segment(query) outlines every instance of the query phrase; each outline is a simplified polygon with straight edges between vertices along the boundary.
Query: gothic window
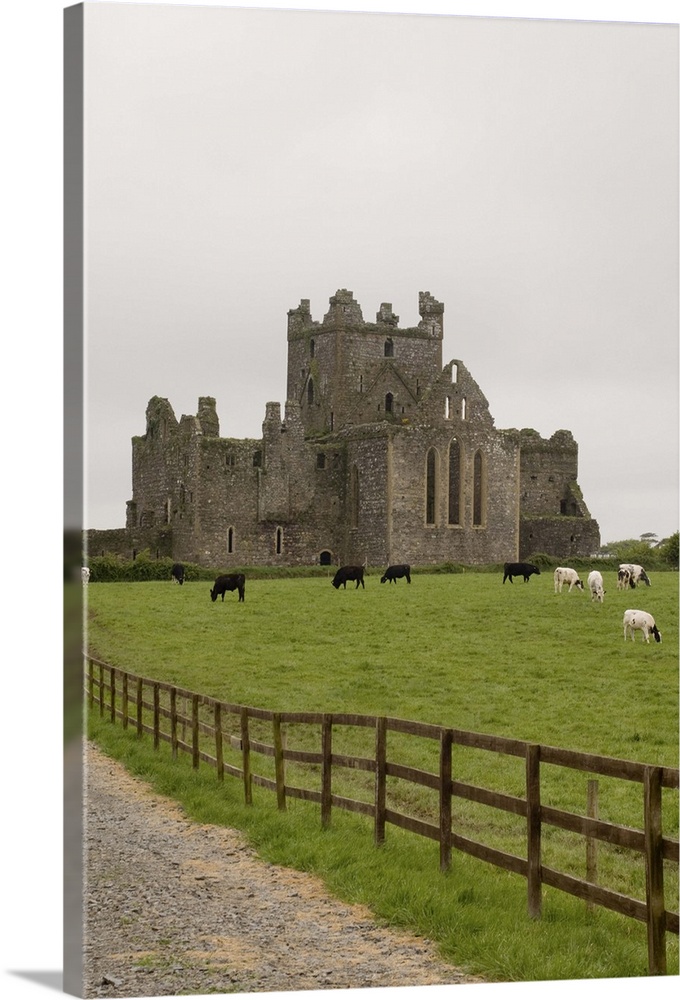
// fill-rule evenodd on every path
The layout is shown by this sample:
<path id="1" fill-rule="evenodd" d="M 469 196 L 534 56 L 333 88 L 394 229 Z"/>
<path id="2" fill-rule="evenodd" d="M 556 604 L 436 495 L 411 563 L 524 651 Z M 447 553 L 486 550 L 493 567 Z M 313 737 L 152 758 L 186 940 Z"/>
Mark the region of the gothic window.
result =
<path id="1" fill-rule="evenodd" d="M 231 554 L 234 552 L 234 531 L 233 527 L 229 527 L 227 535 L 227 552 Z"/>
<path id="2" fill-rule="evenodd" d="M 314 401 L 314 391 L 313 380 L 310 378 L 307 385 L 307 401 L 308 405 L 312 405 Z"/>
<path id="3" fill-rule="evenodd" d="M 426 462 L 426 524 L 434 525 L 436 521 L 437 478 L 437 457 L 435 448 L 430 448 L 427 453 Z"/>
<path id="4" fill-rule="evenodd" d="M 458 365 L 454 361 L 451 368 L 451 380 L 454 385 L 457 382 L 458 376 Z"/>
<path id="5" fill-rule="evenodd" d="M 447 396 L 445 399 L 444 413 L 445 419 L 449 419 L 451 412 L 451 396 Z"/>
<path id="6" fill-rule="evenodd" d="M 392 413 L 393 409 L 393 393 L 388 392 L 385 397 L 385 413 Z"/>
<path id="7" fill-rule="evenodd" d="M 280 555 L 282 552 L 283 532 L 281 527 L 277 527 L 276 532 L 276 554 Z"/>
<path id="8" fill-rule="evenodd" d="M 483 457 L 480 451 L 476 451 L 474 458 L 473 469 L 473 525 L 477 527 L 483 526 L 485 518 L 486 490 L 486 475 Z"/>
<path id="9" fill-rule="evenodd" d="M 460 513 L 461 509 L 462 480 L 461 475 L 461 451 L 459 442 L 455 439 L 451 441 L 449 449 L 449 472 L 448 495 L 448 524 L 459 525 L 461 521 Z"/>
<path id="10" fill-rule="evenodd" d="M 359 524 L 359 474 L 356 465 L 354 465 L 351 473 L 350 496 L 350 504 L 351 528 L 357 528 Z"/>
<path id="11" fill-rule="evenodd" d="M 461 419 L 464 420 L 467 418 L 467 403 L 466 398 L 463 397 L 461 404 Z"/>
<path id="12" fill-rule="evenodd" d="M 394 344 L 392 338 L 386 338 L 384 345 L 384 356 L 389 358 L 394 357 Z"/>

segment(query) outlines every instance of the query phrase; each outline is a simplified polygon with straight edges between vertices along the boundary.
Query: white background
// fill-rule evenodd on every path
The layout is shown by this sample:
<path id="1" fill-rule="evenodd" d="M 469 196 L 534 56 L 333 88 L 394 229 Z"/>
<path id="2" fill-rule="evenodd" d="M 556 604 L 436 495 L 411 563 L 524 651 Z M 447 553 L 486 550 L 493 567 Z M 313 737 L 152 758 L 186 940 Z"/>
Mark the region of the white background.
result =
<path id="1" fill-rule="evenodd" d="M 2 553 L 3 621 L 9 624 L 3 667 L 4 748 L 1 985 L 2 995 L 11 998 L 47 996 L 62 966 L 61 923 L 62 808 L 61 803 L 61 481 L 62 278 L 61 273 L 61 64 L 62 4 L 46 0 L 17 1 L 3 8 L 1 71 L 3 75 L 3 304 L 5 463 L 2 516 L 14 528 L 5 539 Z M 678 22 L 677 4 L 668 2 L 592 3 L 428 3 L 417 12 L 527 17 Z M 614 981 L 577 984 L 524 984 L 459 987 L 476 997 L 570 996 L 575 987 L 581 995 L 594 997 L 622 991 L 626 983 Z M 658 998 L 674 996 L 678 980 L 633 980 L 629 985 L 636 994 L 648 989 Z M 307 8 L 412 12 L 413 5 L 353 3 L 349 8 L 318 3 Z M 446 988 L 426 987 L 417 993 L 444 997 Z M 241 7 L 290 5 L 240 3 Z"/>

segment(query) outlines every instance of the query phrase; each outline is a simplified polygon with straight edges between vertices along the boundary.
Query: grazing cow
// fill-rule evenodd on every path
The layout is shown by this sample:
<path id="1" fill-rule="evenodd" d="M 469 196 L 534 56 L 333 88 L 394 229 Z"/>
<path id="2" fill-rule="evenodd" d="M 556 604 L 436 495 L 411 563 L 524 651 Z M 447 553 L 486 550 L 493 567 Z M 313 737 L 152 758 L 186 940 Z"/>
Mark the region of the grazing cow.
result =
<path id="1" fill-rule="evenodd" d="M 182 585 L 185 577 L 184 572 L 184 567 L 181 563 L 176 563 L 172 566 L 171 573 L 171 577 L 172 581 Z"/>
<path id="2" fill-rule="evenodd" d="M 81 581 L 84 583 L 88 583 L 90 579 L 90 567 L 81 567 Z"/>
<path id="3" fill-rule="evenodd" d="M 529 578 L 533 574 L 540 575 L 540 569 L 534 564 L 520 562 L 518 563 L 505 563 L 504 568 L 503 584 L 509 578 L 510 582 L 513 583 L 513 576 L 522 576 L 526 584 Z"/>
<path id="4" fill-rule="evenodd" d="M 407 583 L 411 584 L 410 569 L 410 565 L 406 564 L 389 565 L 381 579 L 380 583 L 389 582 L 395 582 L 396 583 L 398 578 L 406 578 Z"/>
<path id="5" fill-rule="evenodd" d="M 245 585 L 245 576 L 242 574 L 229 574 L 218 576 L 215 581 L 213 587 L 210 591 L 211 600 L 215 602 L 218 596 L 222 596 L 222 602 L 224 602 L 224 596 L 227 591 L 231 591 L 238 590 L 239 598 L 239 602 L 244 601 Z"/>
<path id="6" fill-rule="evenodd" d="M 591 593 L 591 600 L 596 600 L 603 603 L 605 593 L 602 574 L 596 570 L 590 572 L 587 581 L 588 587 Z"/>
<path id="7" fill-rule="evenodd" d="M 630 632 L 631 640 L 634 641 L 634 630 L 641 630 L 645 641 L 649 644 L 649 634 L 653 635 L 657 643 L 661 642 L 662 638 L 652 615 L 643 611 L 630 609 L 625 611 L 623 618 L 624 640 L 626 640 L 628 631 Z"/>
<path id="8" fill-rule="evenodd" d="M 630 584 L 632 588 L 642 582 L 651 587 L 651 583 L 643 567 L 638 564 L 620 564 L 619 570 L 627 570 L 630 574 Z"/>
<path id="9" fill-rule="evenodd" d="M 629 569 L 619 568 L 617 578 L 617 589 L 626 590 L 630 586 L 634 589 L 635 585 L 631 580 L 631 575 Z"/>
<path id="10" fill-rule="evenodd" d="M 557 567 L 554 572 L 554 585 L 555 593 L 561 592 L 562 588 L 565 583 L 569 583 L 569 593 L 575 587 L 583 591 L 583 584 L 575 570 L 567 567 Z"/>
<path id="11" fill-rule="evenodd" d="M 364 577 L 364 570 L 363 566 L 343 566 L 338 569 L 332 581 L 333 588 L 338 589 L 342 585 L 345 590 L 347 581 L 356 581 L 356 589 L 361 585 L 365 590 Z"/>

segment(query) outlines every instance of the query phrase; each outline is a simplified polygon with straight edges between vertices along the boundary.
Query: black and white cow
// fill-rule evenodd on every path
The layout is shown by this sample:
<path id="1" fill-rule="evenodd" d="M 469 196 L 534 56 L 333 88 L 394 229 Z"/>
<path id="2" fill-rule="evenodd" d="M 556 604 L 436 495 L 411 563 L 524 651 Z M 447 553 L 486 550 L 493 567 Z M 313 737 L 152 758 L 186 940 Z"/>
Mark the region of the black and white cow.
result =
<path id="1" fill-rule="evenodd" d="M 176 563 L 172 565 L 171 573 L 171 577 L 172 581 L 182 585 L 185 579 L 184 566 L 180 563 Z"/>
<path id="2" fill-rule="evenodd" d="M 405 578 L 407 583 L 411 584 L 410 569 L 410 564 L 395 564 L 387 567 L 387 568 L 384 574 L 381 578 L 381 583 L 390 582 L 395 582 L 396 583 L 398 578 Z"/>
<path id="3" fill-rule="evenodd" d="M 525 583 L 528 582 L 530 576 L 534 574 L 540 575 L 540 570 L 535 564 L 521 562 L 515 563 L 505 563 L 504 568 L 503 584 L 508 578 L 512 584 L 514 576 L 522 576 Z"/>
<path id="4" fill-rule="evenodd" d="M 648 643 L 650 634 L 653 635 L 656 642 L 661 643 L 662 637 L 656 625 L 654 617 L 647 612 L 633 609 L 629 609 L 624 612 L 623 620 L 624 640 L 628 639 L 626 634 L 630 634 L 631 640 L 635 641 L 634 631 L 638 630 L 642 631 L 644 640 Z"/>
<path id="5" fill-rule="evenodd" d="M 219 595 L 222 597 L 222 602 L 224 602 L 225 593 L 237 590 L 239 595 L 239 602 L 244 601 L 245 587 L 245 578 L 244 574 L 225 574 L 217 577 L 210 592 L 211 599 L 214 603 Z"/>
<path id="6" fill-rule="evenodd" d="M 633 588 L 641 583 L 645 583 L 648 587 L 652 585 L 643 567 L 638 564 L 620 564 L 619 568 L 619 572 L 626 571 L 630 574 L 630 586 Z"/>
<path id="7" fill-rule="evenodd" d="M 356 585 L 355 589 L 358 589 L 359 585 L 365 590 L 364 577 L 364 570 L 363 566 L 343 566 L 338 569 L 331 583 L 336 590 L 342 585 L 345 590 L 347 581 L 356 581 Z"/>

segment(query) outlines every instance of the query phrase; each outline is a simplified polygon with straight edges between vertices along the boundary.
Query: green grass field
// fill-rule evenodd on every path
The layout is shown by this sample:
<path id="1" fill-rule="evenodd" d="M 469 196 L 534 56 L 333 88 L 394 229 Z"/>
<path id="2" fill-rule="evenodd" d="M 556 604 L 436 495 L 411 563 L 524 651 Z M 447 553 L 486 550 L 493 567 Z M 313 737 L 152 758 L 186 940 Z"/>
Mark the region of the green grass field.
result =
<path id="1" fill-rule="evenodd" d="M 365 590 L 333 590 L 329 579 L 249 579 L 243 604 L 232 593 L 212 604 L 206 581 L 178 587 L 167 582 L 92 584 L 87 588 L 89 651 L 114 665 L 227 701 L 282 711 L 314 711 L 382 714 L 673 767 L 678 767 L 678 574 L 653 573 L 651 588 L 617 592 L 614 572 L 605 573 L 606 600 L 601 606 L 579 591 L 554 595 L 551 573 L 502 585 L 502 575 L 470 572 L 448 575 L 414 575 L 412 584 L 380 585 L 378 572 L 368 575 Z M 645 925 L 599 909 L 589 915 L 580 901 L 546 890 L 543 920 L 531 923 L 526 916 L 526 881 L 467 857 L 455 857 L 446 877 L 438 873 L 436 845 L 389 827 L 385 848 L 373 848 L 371 821 L 334 811 L 331 831 L 319 831 L 318 808 L 295 800 L 279 815 L 274 796 L 257 789 L 255 810 L 242 806 L 238 781 L 217 788 L 211 768 L 192 772 L 188 761 L 173 762 L 164 746 L 159 752 L 95 717 L 90 730 L 102 746 L 179 800 L 203 821 L 222 822 L 243 828 L 267 859 L 319 872 L 338 895 L 368 903 L 383 920 L 405 924 L 439 941 L 446 957 L 493 979 L 522 980 L 646 975 Z M 458 778 L 516 795 L 523 795 L 523 763 L 516 758 L 455 750 L 454 771 Z M 522 854 L 523 820 L 470 804 L 453 816 L 457 829 L 489 845 Z M 600 817 L 631 826 L 641 826 L 642 796 L 639 784 L 600 778 Z M 600 883 L 644 900 L 644 866 L 630 864 L 630 854 L 601 845 Z M 578 812 L 584 811 L 587 774 L 546 767 L 542 785 L 543 801 Z M 544 838 L 544 863 L 583 877 L 583 841 L 552 828 Z M 628 606 L 653 613 L 664 638 L 663 644 L 623 641 L 622 616 Z M 428 818 L 437 806 L 430 791 L 394 783 L 392 794 L 400 810 Z M 401 762 L 436 771 L 436 746 L 410 738 L 390 746 Z M 370 798 L 373 776 L 352 772 L 336 786 L 338 793 Z M 664 794 L 664 835 L 678 837 L 678 795 Z M 348 733 L 346 752 L 372 754 L 371 734 Z M 677 938 L 668 935 L 668 966 L 677 973 Z M 668 865 L 666 880 L 671 901 L 677 892 L 677 867 Z M 313 736 L 289 734 L 307 749 Z"/>

